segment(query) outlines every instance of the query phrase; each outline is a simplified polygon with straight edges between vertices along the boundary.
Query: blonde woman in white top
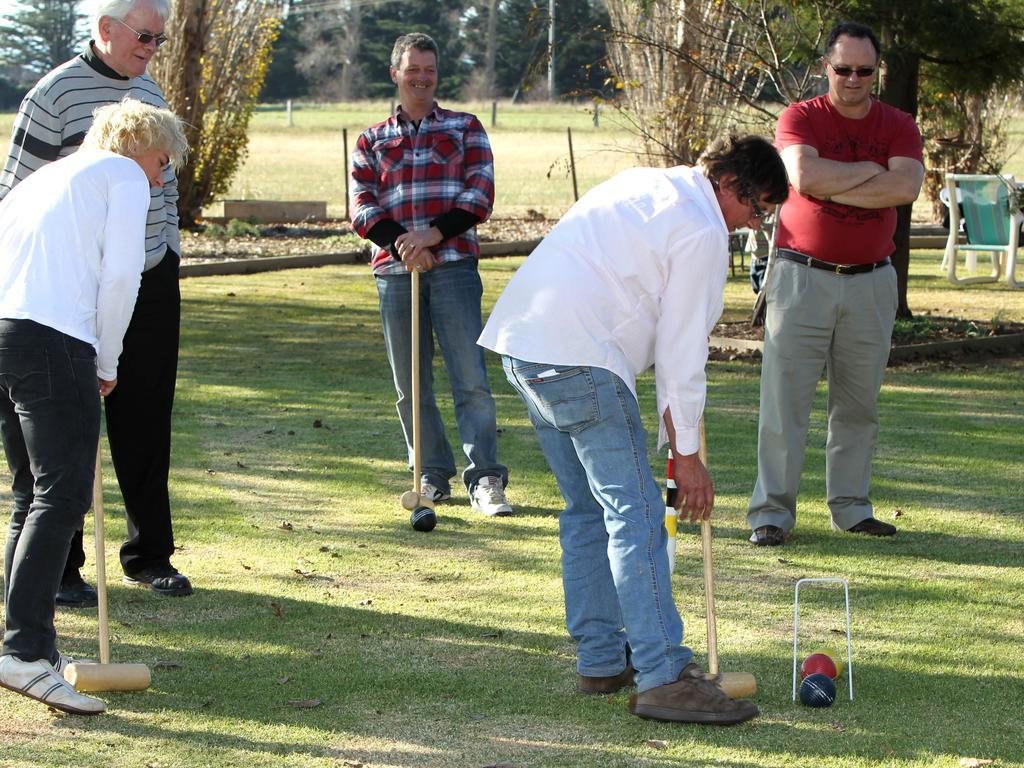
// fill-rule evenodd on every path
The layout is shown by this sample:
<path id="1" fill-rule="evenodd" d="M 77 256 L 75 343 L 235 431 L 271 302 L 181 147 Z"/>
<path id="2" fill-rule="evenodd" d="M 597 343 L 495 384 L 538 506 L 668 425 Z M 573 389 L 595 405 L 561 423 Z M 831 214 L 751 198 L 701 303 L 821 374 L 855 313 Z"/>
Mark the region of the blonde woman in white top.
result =
<path id="1" fill-rule="evenodd" d="M 72 535 L 89 507 L 99 429 L 99 399 L 115 389 L 122 338 L 132 314 L 145 260 L 145 229 L 150 187 L 160 187 L 165 167 L 181 165 L 187 146 L 179 120 L 171 112 L 131 99 L 99 109 L 81 151 L 39 169 L 9 193 L 0 205 L 0 428 L 13 482 L 14 509 L 5 546 L 5 629 L 0 657 L 0 686 L 74 714 L 96 714 L 106 710 L 103 701 L 77 693 L 58 673 L 68 661 L 57 651 L 54 624 L 54 599 Z"/>

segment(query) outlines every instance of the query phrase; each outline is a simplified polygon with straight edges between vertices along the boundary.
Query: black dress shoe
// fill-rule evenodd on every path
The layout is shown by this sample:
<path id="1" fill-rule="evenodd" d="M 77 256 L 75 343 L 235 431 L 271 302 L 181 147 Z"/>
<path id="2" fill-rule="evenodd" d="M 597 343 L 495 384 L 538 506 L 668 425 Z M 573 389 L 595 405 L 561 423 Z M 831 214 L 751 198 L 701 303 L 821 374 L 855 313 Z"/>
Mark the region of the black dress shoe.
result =
<path id="1" fill-rule="evenodd" d="M 188 577 L 180 573 L 168 563 L 147 567 L 136 573 L 130 575 L 126 574 L 122 580 L 124 584 L 147 587 L 157 594 L 164 596 L 187 596 L 192 594 L 193 589 Z"/>
<path id="2" fill-rule="evenodd" d="M 96 606 L 98 602 L 96 590 L 82 579 L 80 574 L 77 570 L 72 574 L 67 574 L 63 577 L 55 597 L 56 604 L 65 607 L 83 608 Z"/>
<path id="3" fill-rule="evenodd" d="M 786 533 L 782 528 L 772 525 L 759 526 L 754 530 L 749 540 L 757 546 L 778 546 L 784 544 L 786 537 Z"/>
<path id="4" fill-rule="evenodd" d="M 864 534 L 872 536 L 883 537 L 892 536 L 897 532 L 897 528 L 890 524 L 883 522 L 872 517 L 865 519 L 848 529 L 847 532 Z"/>

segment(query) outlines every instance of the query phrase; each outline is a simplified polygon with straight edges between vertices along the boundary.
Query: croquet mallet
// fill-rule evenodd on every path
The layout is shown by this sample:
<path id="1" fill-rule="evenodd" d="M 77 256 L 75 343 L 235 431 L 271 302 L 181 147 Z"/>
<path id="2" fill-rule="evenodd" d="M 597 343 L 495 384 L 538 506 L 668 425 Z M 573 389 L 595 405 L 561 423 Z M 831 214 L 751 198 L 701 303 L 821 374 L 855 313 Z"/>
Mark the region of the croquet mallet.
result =
<path id="1" fill-rule="evenodd" d="M 711 527 L 709 519 L 701 519 L 704 588 L 706 604 L 708 653 L 708 677 L 716 680 L 724 692 L 731 698 L 747 698 L 755 695 L 757 691 L 756 679 L 751 673 L 729 672 L 720 673 L 717 643 L 717 634 L 714 599 L 714 582 L 712 564 L 711 539 Z M 704 423 L 703 416 L 700 422 L 700 460 L 707 469 L 708 463 Z"/>
<path id="2" fill-rule="evenodd" d="M 410 523 L 415 530 L 429 533 L 436 525 L 436 514 L 433 507 L 433 500 L 423 497 L 421 491 L 420 407 L 420 360 L 419 345 L 420 341 L 419 314 L 420 305 L 419 296 L 419 270 L 414 270 L 411 274 L 411 324 L 412 368 L 411 372 L 413 439 L 413 466 L 414 488 L 402 494 L 401 501 L 403 508 L 411 512 Z"/>
<path id="3" fill-rule="evenodd" d="M 95 522 L 96 566 L 96 584 L 98 603 L 99 649 L 100 660 L 99 664 L 77 662 L 68 666 L 64 673 L 65 679 L 80 691 L 125 691 L 142 690 L 148 688 L 151 682 L 150 669 L 144 664 L 111 664 L 110 659 L 105 564 L 105 543 L 103 505 L 103 490 L 101 468 L 101 452 L 98 444 L 97 448 L 93 495 L 93 507 Z"/>

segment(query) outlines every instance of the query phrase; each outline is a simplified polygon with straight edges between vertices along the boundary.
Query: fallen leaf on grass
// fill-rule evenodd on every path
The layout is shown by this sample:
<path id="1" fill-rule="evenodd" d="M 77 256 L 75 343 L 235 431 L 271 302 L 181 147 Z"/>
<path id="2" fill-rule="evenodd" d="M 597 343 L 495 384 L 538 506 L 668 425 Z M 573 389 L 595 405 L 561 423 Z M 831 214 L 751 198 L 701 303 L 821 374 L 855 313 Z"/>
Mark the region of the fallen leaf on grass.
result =
<path id="1" fill-rule="evenodd" d="M 322 703 L 322 701 L 318 699 L 294 699 L 288 701 L 288 704 L 296 708 L 314 708 L 319 707 Z"/>
<path id="2" fill-rule="evenodd" d="M 792 564 L 792 562 L 783 558 L 778 558 L 778 562 L 781 564 Z"/>
<path id="3" fill-rule="evenodd" d="M 833 729 L 840 732 L 845 730 L 845 726 L 841 723 L 836 721 L 831 721 L 829 724 Z"/>
<path id="4" fill-rule="evenodd" d="M 323 423 L 320 419 L 316 419 L 313 423 L 313 427 L 316 428 L 321 428 L 323 427 Z"/>
<path id="5" fill-rule="evenodd" d="M 364 768 L 364 763 L 346 760 L 341 764 L 346 768 Z"/>
<path id="6" fill-rule="evenodd" d="M 505 762 L 497 763 L 489 764 L 482 767 L 484 768 L 515 768 L 513 764 Z"/>
<path id="7" fill-rule="evenodd" d="M 366 599 L 359 602 L 360 607 L 361 606 L 368 606 L 372 604 L 372 599 Z"/>
<path id="8" fill-rule="evenodd" d="M 179 669 L 183 667 L 180 663 L 172 661 L 164 661 L 158 660 L 154 665 L 154 669 Z"/>
<path id="9" fill-rule="evenodd" d="M 903 513 L 902 509 L 897 509 L 893 512 L 892 517 L 893 519 L 901 517 Z"/>
<path id="10" fill-rule="evenodd" d="M 993 759 L 988 759 L 969 757 L 964 757 L 959 759 L 959 765 L 965 768 L 978 768 L 981 766 L 987 766 L 993 764 Z"/>
<path id="11" fill-rule="evenodd" d="M 279 529 L 288 531 L 292 531 L 294 529 L 292 523 L 288 521 L 284 521 L 279 525 Z"/>
<path id="12" fill-rule="evenodd" d="M 249 468 L 247 466 L 241 462 L 236 460 L 236 464 L 238 468 L 245 469 Z"/>
<path id="13" fill-rule="evenodd" d="M 252 570 L 252 566 L 248 565 L 243 562 L 240 561 L 241 566 L 246 570 Z"/>
<path id="14" fill-rule="evenodd" d="M 279 617 L 283 617 L 284 613 L 283 608 L 280 604 L 271 601 L 270 606 L 275 616 Z"/>
<path id="15" fill-rule="evenodd" d="M 654 739 L 650 739 L 645 742 L 646 746 L 656 749 L 662 750 L 668 748 L 668 743 L 663 740 Z"/>
<path id="16" fill-rule="evenodd" d="M 278 679 L 278 684 L 281 685 L 287 684 L 290 680 L 290 676 L 282 676 L 282 677 Z"/>

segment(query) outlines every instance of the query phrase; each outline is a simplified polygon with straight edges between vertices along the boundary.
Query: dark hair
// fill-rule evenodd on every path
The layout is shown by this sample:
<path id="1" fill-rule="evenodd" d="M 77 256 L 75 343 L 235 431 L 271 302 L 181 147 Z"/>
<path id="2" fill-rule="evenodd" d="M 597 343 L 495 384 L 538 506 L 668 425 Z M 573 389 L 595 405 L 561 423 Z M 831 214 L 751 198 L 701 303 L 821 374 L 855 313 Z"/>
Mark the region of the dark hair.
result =
<path id="1" fill-rule="evenodd" d="M 826 58 L 830 56 L 839 37 L 844 35 L 849 37 L 869 40 L 876 51 L 876 59 L 881 59 L 881 47 L 878 39 L 871 29 L 865 25 L 857 22 L 847 21 L 837 23 L 832 29 L 827 37 L 823 53 Z"/>
<path id="2" fill-rule="evenodd" d="M 717 188 L 723 175 L 730 174 L 735 175 L 734 189 L 738 196 L 756 201 L 766 196 L 769 203 L 780 204 L 788 198 L 789 185 L 785 167 L 776 149 L 768 140 L 756 135 L 730 135 L 715 140 L 707 147 L 698 160 L 706 176 Z"/>
<path id="3" fill-rule="evenodd" d="M 391 55 L 390 65 L 396 70 L 400 67 L 402 57 L 406 51 L 414 48 L 421 51 L 434 52 L 435 59 L 439 59 L 439 52 L 437 44 L 429 35 L 417 32 L 413 32 L 398 37 L 395 42 Z"/>

